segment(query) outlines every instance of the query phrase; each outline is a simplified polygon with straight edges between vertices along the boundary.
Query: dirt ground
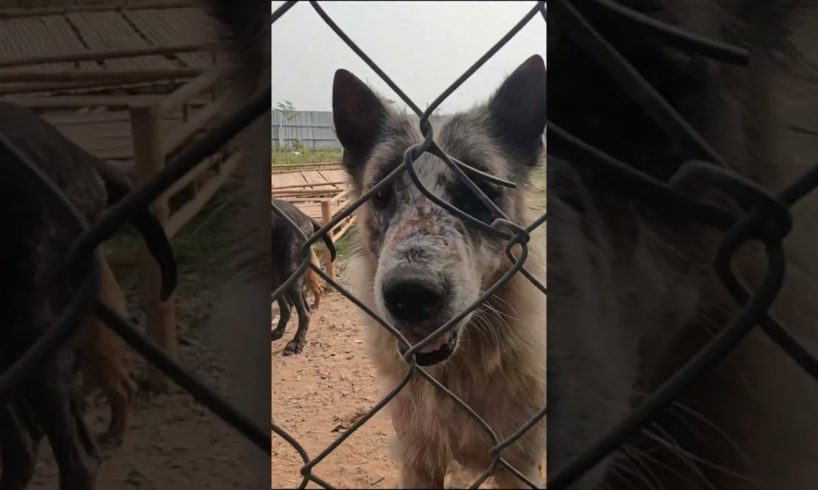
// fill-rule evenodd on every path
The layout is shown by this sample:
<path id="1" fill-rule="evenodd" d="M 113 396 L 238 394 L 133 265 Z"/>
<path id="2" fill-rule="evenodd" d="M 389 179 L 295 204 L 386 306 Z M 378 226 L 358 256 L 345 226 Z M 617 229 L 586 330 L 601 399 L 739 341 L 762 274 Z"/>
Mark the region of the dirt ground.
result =
<path id="1" fill-rule="evenodd" d="M 366 355 L 358 313 L 355 306 L 335 291 L 322 296 L 320 307 L 314 311 L 304 350 L 299 356 L 282 357 L 283 348 L 295 332 L 296 314 L 291 320 L 284 338 L 272 344 L 272 420 L 300 442 L 310 457 L 318 455 L 353 422 L 359 418 L 378 401 L 378 391 L 371 365 Z M 384 413 L 378 413 L 315 468 L 315 474 L 337 488 L 396 488 L 397 470 L 389 456 L 387 446 L 392 424 Z M 272 462 L 271 483 L 273 488 L 296 488 L 301 480 L 299 470 L 303 463 L 294 449 L 275 434 L 272 441 Z M 339 269 L 340 282 L 346 286 L 341 265 Z M 278 307 L 273 305 L 273 320 L 278 319 Z M 307 488 L 321 488 L 312 483 Z"/>
<path id="2" fill-rule="evenodd" d="M 247 468 L 248 457 L 257 456 L 260 451 L 204 407 L 196 403 L 190 395 L 173 385 L 171 392 L 164 395 L 147 395 L 142 391 L 133 402 L 122 446 L 115 449 L 102 449 L 103 462 L 99 470 L 97 490 L 149 490 L 238 489 L 259 488 L 259 476 L 267 477 L 265 468 Z M 220 363 L 220 355 L 211 342 L 210 315 L 217 297 L 218 286 L 227 272 L 223 269 L 225 242 L 231 239 L 224 226 L 230 219 L 229 209 L 218 193 L 204 210 L 172 240 L 179 267 L 179 284 L 176 295 L 177 328 L 180 336 L 179 362 L 199 379 L 218 392 L 227 394 L 230 382 Z M 114 270 L 126 296 L 132 323 L 144 333 L 144 315 L 141 308 L 141 290 L 137 269 L 119 268 Z M 29 488 L 33 490 L 53 490 L 57 488 L 57 469 L 48 444 L 43 442 L 35 475 Z M 106 429 L 109 420 L 108 405 L 101 399 L 95 399 L 86 412 L 86 419 L 94 436 L 100 434 Z M 128 354 L 131 374 L 138 380 L 143 378 L 146 363 L 130 350 Z"/>
<path id="3" fill-rule="evenodd" d="M 258 477 L 251 472 L 236 472 L 235 467 L 245 459 L 248 452 L 258 450 L 205 408 L 195 403 L 190 395 L 175 387 L 169 394 L 150 396 L 141 393 L 133 403 L 122 446 L 112 450 L 102 449 L 104 460 L 98 473 L 97 488 L 101 490 L 115 489 L 130 490 L 245 489 L 257 485 Z M 204 343 L 192 340 L 179 346 L 179 354 L 182 365 L 218 391 L 225 393 L 229 381 L 219 364 L 217 353 Z M 48 444 L 44 442 L 35 476 L 29 488 L 33 490 L 52 490 L 57 488 L 57 469 Z M 107 405 L 100 399 L 95 399 L 85 416 L 93 435 L 104 433 L 109 419 Z M 134 354 L 130 359 L 133 372 L 138 379 L 144 366 Z"/>

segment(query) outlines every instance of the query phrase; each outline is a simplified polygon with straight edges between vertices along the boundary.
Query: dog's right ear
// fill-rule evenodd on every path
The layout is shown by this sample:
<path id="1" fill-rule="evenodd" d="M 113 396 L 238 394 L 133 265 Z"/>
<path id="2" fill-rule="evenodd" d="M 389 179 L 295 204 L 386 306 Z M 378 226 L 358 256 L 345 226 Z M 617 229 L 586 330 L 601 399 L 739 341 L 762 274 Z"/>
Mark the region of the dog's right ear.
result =
<path id="1" fill-rule="evenodd" d="M 386 109 L 375 93 L 360 80 L 351 73 L 340 68 L 335 72 L 333 87 L 333 116 L 336 134 L 345 151 L 344 163 L 351 170 L 350 165 L 361 164 L 363 160 L 372 149 L 387 115 Z"/>

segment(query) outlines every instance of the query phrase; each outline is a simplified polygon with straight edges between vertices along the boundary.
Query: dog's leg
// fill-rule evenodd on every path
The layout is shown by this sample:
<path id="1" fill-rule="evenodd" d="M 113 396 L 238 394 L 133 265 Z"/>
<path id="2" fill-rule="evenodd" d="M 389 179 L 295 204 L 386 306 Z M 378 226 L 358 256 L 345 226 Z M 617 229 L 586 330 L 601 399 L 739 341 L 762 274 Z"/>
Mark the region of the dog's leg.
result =
<path id="1" fill-rule="evenodd" d="M 313 296 L 314 300 L 312 305 L 312 309 L 316 309 L 319 308 L 321 291 L 319 287 L 315 287 L 312 292 L 313 292 Z"/>
<path id="2" fill-rule="evenodd" d="M 107 430 L 98 437 L 98 442 L 108 447 L 117 447 L 121 445 L 124 432 L 126 428 L 130 404 L 134 390 L 126 371 L 112 360 L 104 359 L 96 359 L 92 361 L 85 363 L 85 376 L 101 389 L 109 405 L 111 417 Z"/>
<path id="3" fill-rule="evenodd" d="M 0 446 L 2 450 L 2 476 L 0 476 L 0 490 L 22 490 L 26 488 L 34 473 L 39 444 L 42 434 L 34 425 L 26 408 L 14 402 L 0 404 Z"/>
<path id="4" fill-rule="evenodd" d="M 28 401 L 36 421 L 43 429 L 47 436 L 59 469 L 60 490 L 94 490 L 96 474 L 100 461 L 97 448 L 82 417 L 76 398 L 72 396 L 71 385 L 71 369 L 66 368 L 72 364 L 65 362 L 66 353 L 60 352 L 56 357 L 41 368 L 28 392 Z"/>
<path id="5" fill-rule="evenodd" d="M 299 317 L 297 330 L 295 336 L 286 346 L 283 353 L 285 356 L 298 354 L 303 350 L 306 334 L 309 327 L 310 313 L 306 307 L 302 288 L 295 287 L 286 293 L 295 307 Z"/>
<path id="6" fill-rule="evenodd" d="M 289 303 L 285 297 L 287 293 L 279 297 L 277 301 L 279 306 L 279 314 L 280 318 L 276 327 L 272 333 L 272 341 L 279 340 L 285 332 L 286 325 L 290 319 L 291 313 Z"/>

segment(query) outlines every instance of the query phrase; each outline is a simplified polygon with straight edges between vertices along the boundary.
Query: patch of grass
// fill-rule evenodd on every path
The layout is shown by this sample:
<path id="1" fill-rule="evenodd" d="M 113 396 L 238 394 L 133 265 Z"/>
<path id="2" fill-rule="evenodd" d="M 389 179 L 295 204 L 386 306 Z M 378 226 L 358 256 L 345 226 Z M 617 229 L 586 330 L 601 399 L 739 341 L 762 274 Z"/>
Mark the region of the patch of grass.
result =
<path id="1" fill-rule="evenodd" d="M 317 163 L 336 162 L 340 162 L 342 153 L 341 150 L 304 150 L 298 151 L 279 149 L 272 150 L 272 166 Z"/>
<path id="2" fill-rule="evenodd" d="M 337 261 L 342 262 L 347 262 L 354 254 L 357 241 L 357 229 L 354 224 L 341 238 L 339 241 L 335 242 L 335 245 L 337 257 Z"/>
<path id="3" fill-rule="evenodd" d="M 231 236 L 229 227 L 234 204 L 225 197 L 228 191 L 224 189 L 215 194 L 203 209 L 172 238 L 171 242 L 176 256 L 178 272 L 178 284 L 175 296 L 179 332 L 199 340 L 204 336 L 203 328 L 210 316 L 217 291 L 230 272 L 224 265 Z M 141 287 L 139 279 L 141 271 L 138 267 L 117 268 L 116 275 L 129 299 L 129 303 L 137 308 L 141 306 Z M 141 251 L 145 249 L 143 241 L 131 228 L 109 242 L 120 250 Z"/>

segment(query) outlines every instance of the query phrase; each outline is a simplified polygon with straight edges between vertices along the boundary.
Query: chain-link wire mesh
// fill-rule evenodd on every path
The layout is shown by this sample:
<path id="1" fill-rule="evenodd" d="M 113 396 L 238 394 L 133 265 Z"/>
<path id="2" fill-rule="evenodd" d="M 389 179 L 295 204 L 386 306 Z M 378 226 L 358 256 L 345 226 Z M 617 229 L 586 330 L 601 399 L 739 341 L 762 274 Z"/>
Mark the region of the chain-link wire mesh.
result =
<path id="1" fill-rule="evenodd" d="M 70 249 L 65 264 L 65 270 L 84 272 L 79 289 L 55 323 L 0 376 L 0 403 L 7 403 L 45 360 L 52 357 L 77 330 L 90 313 L 97 316 L 102 322 L 119 335 L 141 356 L 158 367 L 166 376 L 191 394 L 195 400 L 209 409 L 258 447 L 270 454 L 271 448 L 271 435 L 256 425 L 223 398 L 169 357 L 146 338 L 128 321 L 98 300 L 103 259 L 99 246 L 111 237 L 116 231 L 157 198 L 204 159 L 216 152 L 247 126 L 270 110 L 269 103 L 271 92 L 269 86 L 229 115 L 214 129 L 173 158 L 161 172 L 106 211 L 96 223 L 89 224 L 74 204 L 49 176 L 44 172 L 6 135 L 0 133 L 0 161 L 20 163 L 54 196 L 57 204 L 63 208 L 82 232 Z"/>
<path id="2" fill-rule="evenodd" d="M 303 260 L 294 274 L 272 294 L 275 300 L 309 267 L 409 348 L 403 356 L 408 368 L 404 380 L 316 456 L 310 458 L 304 447 L 273 421 L 272 431 L 292 446 L 303 460 L 301 489 L 311 481 L 326 488 L 333 488 L 315 473 L 315 467 L 387 404 L 417 375 L 426 379 L 472 417 L 492 440 L 492 464 L 471 484 L 474 489 L 483 483 L 499 465 L 506 467 L 532 488 L 537 487 L 502 457 L 502 452 L 546 415 L 546 407 L 511 436 L 502 441 L 478 414 L 416 363 L 414 353 L 442 333 L 448 332 L 516 273 L 521 273 L 545 295 L 547 289 L 524 268 L 531 233 L 546 222 L 547 212 L 527 226 L 509 221 L 472 179 L 488 179 L 499 185 L 514 187 L 516 185 L 478 171 L 447 155 L 434 141 L 429 118 L 435 109 L 531 20 L 539 15 L 547 22 L 546 1 L 538 2 L 511 30 L 442 93 L 424 112 L 350 39 L 315 1 L 309 3 L 326 24 L 418 115 L 424 142 L 406 149 L 403 164 L 345 208 L 309 238 L 304 235 Z M 612 181 L 627 194 L 647 201 L 655 208 L 674 217 L 697 221 L 724 232 L 714 266 L 718 277 L 741 308 L 734 318 L 634 411 L 569 464 L 548 475 L 547 487 L 554 490 L 567 488 L 644 427 L 727 354 L 757 326 L 812 376 L 818 379 L 818 361 L 788 331 L 768 314 L 768 309 L 782 286 L 785 260 L 781 242 L 793 226 L 789 209 L 818 185 L 818 165 L 775 196 L 746 179 L 720 167 L 706 164 L 694 166 L 698 178 L 739 198 L 745 214 L 735 215 L 680 193 L 666 183 L 644 173 L 591 146 L 549 121 L 547 127 L 549 140 L 571 149 L 578 156 L 569 163 L 588 168 Z M 309 247 L 365 203 L 375 193 L 405 171 L 417 187 L 430 200 L 481 231 L 504 238 L 511 268 L 467 309 L 412 347 L 396 329 L 309 261 Z M 638 103 L 671 136 L 694 146 L 713 163 L 724 163 L 722 158 L 568 0 L 551 0 L 552 13 L 559 10 L 560 21 L 580 47 L 611 74 L 623 91 Z M 589 0 L 593 5 L 633 28 L 634 35 L 644 36 L 688 52 L 727 63 L 746 64 L 750 55 L 741 47 L 699 37 L 608 0 Z M 482 222 L 435 196 L 418 178 L 414 163 L 425 151 L 439 158 L 493 212 L 494 222 Z M 758 291 L 750 292 L 730 267 L 735 252 L 750 240 L 763 243 L 768 267 Z M 289 0 L 273 13 L 273 24 L 297 3 Z M 299 229 L 274 203 L 273 209 Z M 520 253 L 511 253 L 516 246 Z"/>
<path id="3" fill-rule="evenodd" d="M 516 274 L 521 273 L 545 295 L 547 289 L 524 266 L 529 253 L 528 244 L 532 232 L 546 222 L 545 213 L 528 225 L 511 222 L 503 212 L 479 187 L 473 179 L 484 179 L 505 187 L 515 188 L 516 184 L 484 173 L 446 154 L 433 139 L 433 132 L 429 119 L 436 108 L 535 17 L 539 15 L 545 20 L 545 2 L 536 3 L 517 24 L 423 111 L 342 31 L 317 2 L 310 2 L 311 6 L 330 28 L 362 59 L 373 69 L 419 118 L 420 129 L 425 141 L 406 149 L 402 164 L 348 205 L 318 231 L 308 237 L 273 203 L 274 210 L 288 221 L 304 238 L 303 259 L 297 270 L 273 292 L 273 299 L 277 298 L 310 267 L 329 284 L 387 330 L 408 348 L 403 356 L 409 367 L 402 382 L 362 417 L 348 428 L 318 455 L 310 459 L 302 445 L 273 422 L 273 431 L 296 449 L 305 464 L 301 471 L 303 477 L 300 488 L 304 488 L 310 480 L 326 488 L 332 488 L 329 483 L 312 472 L 315 467 L 396 396 L 416 374 L 432 384 L 453 401 L 474 420 L 493 442 L 492 463 L 472 485 L 477 487 L 490 477 L 498 465 L 504 466 L 529 486 L 536 488 L 535 484 L 502 457 L 502 450 L 513 443 L 545 416 L 546 406 L 508 438 L 500 440 L 488 423 L 461 399 L 416 363 L 414 354 L 440 335 L 450 332 L 462 320 L 481 305 Z M 505 240 L 505 252 L 511 264 L 510 268 L 466 309 L 453 317 L 423 340 L 412 346 L 395 327 L 364 304 L 310 261 L 309 247 L 354 212 L 374 195 L 404 172 L 428 199 L 480 231 Z M 415 161 L 426 152 L 442 160 L 461 182 L 465 185 L 491 210 L 493 222 L 481 221 L 440 198 L 422 184 L 415 168 Z M 273 23 L 296 3 L 288 1 L 273 13 Z"/>

